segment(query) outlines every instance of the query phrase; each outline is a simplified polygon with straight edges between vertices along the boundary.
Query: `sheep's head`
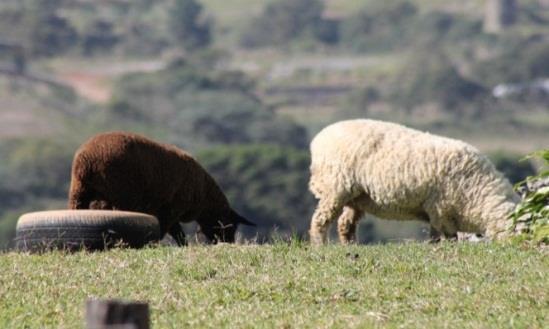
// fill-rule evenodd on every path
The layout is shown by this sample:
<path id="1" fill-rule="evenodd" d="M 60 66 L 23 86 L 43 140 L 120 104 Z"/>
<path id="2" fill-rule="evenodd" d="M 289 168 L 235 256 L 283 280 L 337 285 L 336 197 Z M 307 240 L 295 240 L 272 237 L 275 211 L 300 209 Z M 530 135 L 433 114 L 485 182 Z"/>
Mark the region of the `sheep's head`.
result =
<path id="1" fill-rule="evenodd" d="M 202 227 L 202 231 L 205 236 L 213 243 L 222 242 L 229 243 L 233 243 L 235 240 L 235 234 L 239 224 L 251 226 L 257 226 L 252 222 L 248 221 L 248 220 L 237 213 L 231 209 L 228 213 L 218 219 L 217 222 L 210 226 L 206 227 Z"/>

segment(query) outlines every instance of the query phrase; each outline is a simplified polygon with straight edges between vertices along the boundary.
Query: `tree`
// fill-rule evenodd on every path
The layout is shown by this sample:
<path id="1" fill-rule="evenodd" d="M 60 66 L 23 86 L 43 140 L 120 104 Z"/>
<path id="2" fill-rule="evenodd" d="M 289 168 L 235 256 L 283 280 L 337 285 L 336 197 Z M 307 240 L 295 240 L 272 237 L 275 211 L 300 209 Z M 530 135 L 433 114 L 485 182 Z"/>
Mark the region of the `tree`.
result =
<path id="1" fill-rule="evenodd" d="M 323 42 L 330 43 L 336 42 L 338 38 L 338 25 L 336 21 L 323 19 L 322 14 L 324 10 L 324 5 L 322 1 L 316 0 L 278 0 L 267 5 L 261 15 L 252 21 L 249 27 L 244 31 L 240 41 L 243 46 L 250 47 L 258 47 L 270 45 L 280 45 L 307 35 Z"/>
<path id="2" fill-rule="evenodd" d="M 60 0 L 47 0 L 38 2 L 32 6 L 26 15 L 29 20 L 30 31 L 29 40 L 32 53 L 39 56 L 52 56 L 66 51 L 70 48 L 78 43 L 78 34 L 76 30 L 71 24 L 69 20 L 59 15 L 58 10 L 61 4 Z"/>
<path id="3" fill-rule="evenodd" d="M 355 14 L 348 17 L 342 22 L 341 33 L 341 38 L 343 43 L 352 49 L 359 51 L 383 51 L 390 50 L 405 44 L 410 33 L 410 26 L 417 14 L 418 10 L 415 5 L 408 1 L 399 1 L 379 2 L 372 2 L 368 4 Z"/>
<path id="4" fill-rule="evenodd" d="M 307 146 L 307 134 L 305 128 L 290 121 L 279 117 L 253 94 L 253 81 L 243 74 L 238 72 L 211 71 L 199 66 L 191 64 L 192 60 L 187 61 L 179 61 L 160 71 L 151 73 L 133 73 L 123 78 L 115 85 L 113 97 L 116 101 L 111 104 L 110 110 L 118 116 L 169 128 L 170 134 L 169 140 L 183 147 L 193 150 L 214 145 L 225 144 L 264 143 L 302 147 Z"/>
<path id="5" fill-rule="evenodd" d="M 114 24 L 108 21 L 102 20 L 97 20 L 92 22 L 91 26 L 86 29 L 85 33 L 82 37 L 82 43 L 83 51 L 85 55 L 92 55 L 98 52 L 111 50 L 120 40 L 119 36 L 114 33 Z"/>
<path id="6" fill-rule="evenodd" d="M 501 83 L 518 82 L 526 82 L 538 79 L 546 78 L 549 74 L 549 65 L 547 65 L 549 56 L 549 44 L 542 40 L 538 40 L 534 39 L 520 42 L 512 45 L 499 56 L 481 62 L 476 64 L 473 71 L 479 79 L 485 84 L 490 86 L 494 86 Z"/>
<path id="7" fill-rule="evenodd" d="M 176 0 L 174 6 L 171 11 L 169 25 L 177 42 L 181 44 L 185 49 L 191 51 L 195 49 L 207 47 L 212 42 L 211 27 L 211 22 L 205 19 L 202 13 L 203 9 L 202 5 L 194 0 Z"/>
<path id="8" fill-rule="evenodd" d="M 392 98 L 403 107 L 410 109 L 414 107 L 433 102 L 439 104 L 445 108 L 453 110 L 465 102 L 471 102 L 487 93 L 486 89 L 482 86 L 462 76 L 447 58 L 441 54 L 420 52 L 407 63 L 404 69 L 398 76 L 395 82 L 397 88 L 393 93 Z"/>

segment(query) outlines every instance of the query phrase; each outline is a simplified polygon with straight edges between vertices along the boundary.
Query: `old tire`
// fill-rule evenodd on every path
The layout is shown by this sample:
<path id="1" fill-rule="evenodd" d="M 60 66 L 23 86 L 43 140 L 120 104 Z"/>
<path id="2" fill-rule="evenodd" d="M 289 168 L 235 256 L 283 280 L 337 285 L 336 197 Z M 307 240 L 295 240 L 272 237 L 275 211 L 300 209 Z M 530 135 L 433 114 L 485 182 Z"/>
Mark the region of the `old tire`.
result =
<path id="1" fill-rule="evenodd" d="M 133 248 L 140 248 L 150 242 L 160 240 L 160 231 L 157 219 L 150 215 L 134 212 L 99 210 L 56 210 L 54 211 L 43 211 L 24 214 L 19 218 L 16 228 L 15 246 L 17 250 L 24 251 L 38 252 L 58 249 L 73 251 L 84 249 L 89 250 L 102 250 L 117 246 L 125 246 Z"/>

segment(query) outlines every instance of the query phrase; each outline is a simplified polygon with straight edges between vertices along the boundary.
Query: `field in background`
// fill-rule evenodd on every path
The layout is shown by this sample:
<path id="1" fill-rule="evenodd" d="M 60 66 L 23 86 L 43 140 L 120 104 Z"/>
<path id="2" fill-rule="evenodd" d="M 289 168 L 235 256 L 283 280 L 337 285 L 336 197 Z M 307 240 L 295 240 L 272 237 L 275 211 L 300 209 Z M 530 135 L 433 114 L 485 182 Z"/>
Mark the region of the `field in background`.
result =
<path id="1" fill-rule="evenodd" d="M 464 120 L 457 126 L 455 117 L 439 117 L 439 113 L 420 112 L 411 114 L 388 112 L 381 106 L 365 113 L 341 113 L 348 105 L 349 93 L 370 86 L 386 89 L 387 77 L 395 76 L 412 54 L 407 51 L 387 51 L 379 53 L 356 53 L 344 48 L 317 47 L 310 50 L 284 46 L 255 49 L 246 49 L 238 46 L 238 36 L 254 16 L 259 17 L 266 3 L 252 0 L 223 1 L 219 0 L 203 0 L 205 15 L 213 19 L 215 46 L 227 53 L 227 58 L 223 60 L 223 68 L 241 70 L 253 78 L 257 85 L 256 92 L 264 102 L 273 107 L 277 112 L 306 126 L 311 136 L 328 123 L 344 118 L 368 117 L 392 120 L 408 124 L 414 127 L 466 140 L 486 152 L 503 151 L 524 154 L 546 146 L 549 117 L 546 108 L 511 115 L 507 113 L 484 119 L 480 125 L 477 120 Z M 169 61 L 170 56 L 161 56 L 134 58 L 119 55 L 102 55 L 90 58 L 71 55 L 33 62 L 31 66 L 74 88 L 77 93 L 92 102 L 107 105 L 112 94 L 113 83 L 124 74 L 138 71 L 149 72 L 160 68 Z M 21 136 L 21 131 L 36 132 L 42 135 L 58 130 L 62 119 L 58 119 L 46 109 L 43 116 L 55 118 L 46 122 L 37 115 L 37 109 L 22 99 L 19 103 L 9 100 L 10 95 L 0 95 L 1 114 L 0 127 L 0 138 Z M 462 15 L 470 19 L 482 20 L 485 2 L 478 0 L 463 1 L 458 4 L 430 0 L 426 1 L 410 1 L 421 12 L 436 11 Z M 347 0 L 326 0 L 324 16 L 340 19 L 352 16 L 368 5 L 377 4 L 372 0 L 361 1 Z M 516 124 L 526 124 L 533 129 L 514 129 Z M 535 0 L 521 1 L 521 6 L 527 6 Z M 90 19 L 90 14 L 83 11 L 86 20 Z"/>
<path id="2" fill-rule="evenodd" d="M 524 72 L 527 80 L 546 76 L 544 60 L 535 54 L 549 54 L 545 43 L 549 10 L 536 9 L 536 0 L 521 1 L 517 24 L 499 35 L 482 33 L 483 0 L 468 0 L 459 3 L 411 0 L 374 1 L 324 0 L 324 8 L 304 32 L 292 24 L 289 39 L 270 41 L 255 48 L 242 41 L 253 22 L 270 20 L 263 12 L 270 1 L 238 0 L 234 1 L 200 0 L 206 21 L 211 20 L 213 43 L 207 47 L 192 49 L 170 23 L 174 0 L 147 1 L 52 2 L 53 10 L 10 12 L 9 8 L 34 5 L 38 9 L 43 2 L 6 0 L 0 6 L 0 51 L 0 69 L 17 68 L 17 61 L 2 45 L 2 40 L 18 40 L 43 55 L 29 55 L 23 76 L 1 75 L 0 83 L 0 248 L 5 247 L 13 236 L 17 216 L 24 211 L 56 208 L 66 203 L 71 158 L 78 145 L 97 132 L 109 130 L 129 130 L 180 146 L 195 154 L 222 185 L 230 200 L 248 216 L 259 222 L 258 232 L 243 232 L 248 235 L 257 234 L 263 238 L 274 231 L 305 236 L 315 203 L 307 189 L 309 158 L 307 143 L 321 128 L 335 121 L 360 117 L 394 121 L 437 134 L 462 139 L 490 155 L 497 167 L 516 182 L 536 171 L 529 163 L 518 163 L 518 159 L 535 150 L 547 148 L 549 126 L 548 97 L 498 100 L 490 92 L 497 83 L 521 81 L 513 71 Z M 425 228 L 414 222 L 364 221 L 361 225 L 361 242 L 398 241 L 424 237 Z M 314 27 L 323 20 L 337 22 L 338 41 L 333 44 L 317 37 Z M 290 1 L 285 4 L 287 17 L 296 19 Z M 66 49 L 52 46 L 51 39 L 72 45 Z M 259 39 L 277 35 L 271 26 Z M 65 24 L 76 28 L 77 35 L 66 34 Z M 350 33 L 348 28 L 354 25 L 358 32 Z M 36 77 L 53 83 L 36 82 Z M 52 88 L 63 83 L 69 88 Z M 109 46 L 109 37 L 118 42 Z M 371 23 L 371 33 L 363 31 Z"/>
<path id="3" fill-rule="evenodd" d="M 547 251 L 494 244 L 446 243 L 435 245 L 414 243 L 343 247 L 334 245 L 313 249 L 307 244 L 278 242 L 272 245 L 242 245 L 192 246 L 185 248 L 160 247 L 143 250 L 120 250 L 92 253 L 30 255 L 13 253 L 0 254 L 0 327 L 59 328 L 74 328 L 83 325 L 85 301 L 89 298 L 118 298 L 145 301 L 151 305 L 152 328 L 214 328 L 227 327 L 250 328 L 362 328 L 366 327 L 497 328 L 543 328 L 549 319 L 549 284 Z"/>

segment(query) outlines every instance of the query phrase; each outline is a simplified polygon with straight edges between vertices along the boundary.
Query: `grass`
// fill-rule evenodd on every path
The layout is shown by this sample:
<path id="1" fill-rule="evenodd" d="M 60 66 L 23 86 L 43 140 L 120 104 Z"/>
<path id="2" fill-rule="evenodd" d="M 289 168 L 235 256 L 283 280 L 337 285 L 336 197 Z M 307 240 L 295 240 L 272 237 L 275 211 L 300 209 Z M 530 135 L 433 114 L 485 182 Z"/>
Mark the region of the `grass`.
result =
<path id="1" fill-rule="evenodd" d="M 445 243 L 434 245 L 415 243 L 344 247 L 335 245 L 314 249 L 305 244 L 280 242 L 273 245 L 246 245 L 192 246 L 185 248 L 161 247 L 142 250 L 115 250 L 107 252 L 66 254 L 59 252 L 37 255 L 10 253 L 0 255 L 0 328 L 74 328 L 83 326 L 85 300 L 92 297 L 142 300 L 150 303 L 153 328 L 220 328 L 313 328 L 426 327 L 482 328 L 497 327 L 540 328 L 547 324 L 549 311 L 549 259 L 546 252 L 535 248 L 487 244 Z"/>

